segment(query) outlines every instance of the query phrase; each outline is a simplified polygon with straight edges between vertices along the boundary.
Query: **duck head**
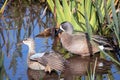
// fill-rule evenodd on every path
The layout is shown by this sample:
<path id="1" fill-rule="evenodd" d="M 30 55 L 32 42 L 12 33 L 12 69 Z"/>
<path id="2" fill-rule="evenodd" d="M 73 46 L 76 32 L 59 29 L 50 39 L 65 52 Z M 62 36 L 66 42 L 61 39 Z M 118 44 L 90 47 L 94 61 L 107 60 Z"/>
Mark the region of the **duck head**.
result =
<path id="1" fill-rule="evenodd" d="M 31 38 L 27 38 L 17 43 L 17 46 L 24 44 L 31 48 L 32 46 L 33 48 L 35 44 L 33 39 Z"/>
<path id="2" fill-rule="evenodd" d="M 73 26 L 70 22 L 66 21 L 61 23 L 59 28 L 57 32 L 56 31 L 56 35 L 59 35 L 59 33 L 65 32 L 69 34 L 72 34 L 73 32 Z"/>
<path id="3" fill-rule="evenodd" d="M 35 50 L 35 43 L 33 39 L 31 38 L 27 38 L 23 40 L 22 43 L 28 46 L 28 50 L 29 56 L 36 53 Z"/>
<path id="4" fill-rule="evenodd" d="M 27 38 L 22 41 L 22 42 L 27 45 L 30 46 L 34 44 L 34 40 L 31 38 Z"/>
<path id="5" fill-rule="evenodd" d="M 33 39 L 31 38 L 27 38 L 25 39 L 21 42 L 29 47 L 29 50 L 34 50 L 35 44 Z"/>

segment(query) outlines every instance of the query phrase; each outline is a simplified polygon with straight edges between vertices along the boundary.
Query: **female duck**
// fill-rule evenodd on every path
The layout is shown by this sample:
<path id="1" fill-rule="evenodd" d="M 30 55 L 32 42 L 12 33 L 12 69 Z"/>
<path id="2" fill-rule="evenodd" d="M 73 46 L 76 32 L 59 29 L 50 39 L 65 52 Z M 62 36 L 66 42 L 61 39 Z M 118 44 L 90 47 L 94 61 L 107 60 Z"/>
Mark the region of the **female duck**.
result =
<path id="1" fill-rule="evenodd" d="M 51 72 L 51 70 L 62 71 L 63 71 L 64 67 L 64 61 L 65 61 L 63 57 L 58 53 L 57 53 L 54 51 L 47 52 L 41 53 L 36 53 L 34 47 L 34 40 L 30 38 L 26 38 L 28 39 L 23 40 L 23 43 L 27 45 L 29 47 L 28 58 L 27 59 L 28 67 L 35 70 L 43 70 Z"/>

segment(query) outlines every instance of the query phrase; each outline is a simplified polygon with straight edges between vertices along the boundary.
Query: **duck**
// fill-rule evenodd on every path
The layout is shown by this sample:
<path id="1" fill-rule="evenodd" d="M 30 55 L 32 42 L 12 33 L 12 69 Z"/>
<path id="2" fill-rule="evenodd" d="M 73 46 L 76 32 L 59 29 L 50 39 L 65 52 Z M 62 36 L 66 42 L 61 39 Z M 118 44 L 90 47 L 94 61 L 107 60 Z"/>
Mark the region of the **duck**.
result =
<path id="1" fill-rule="evenodd" d="M 56 35 L 58 35 L 60 39 L 60 41 L 63 47 L 68 51 L 74 54 L 80 55 L 83 56 L 87 56 L 94 55 L 96 53 L 100 52 L 100 50 L 112 50 L 112 48 L 110 44 L 108 43 L 108 39 L 107 39 L 104 37 L 98 35 L 94 35 L 92 36 L 92 40 L 89 44 L 89 40 L 86 33 L 82 32 L 75 34 L 73 34 L 74 29 L 72 24 L 70 22 L 66 21 L 61 23 L 59 28 L 57 32 L 56 31 Z"/>
<path id="2" fill-rule="evenodd" d="M 53 70 L 54 70 L 60 73 L 60 72 L 64 70 L 64 65 L 65 59 L 61 56 L 63 55 L 61 55 L 57 52 L 56 52 L 53 50 L 47 52 L 37 53 L 35 51 L 35 44 L 33 39 L 32 38 L 28 38 L 24 40 L 23 39 L 23 43 L 28 46 L 28 50 L 29 48 L 28 52 L 27 63 L 29 68 L 36 70 L 44 70 L 45 72 L 49 72 L 49 73 Z"/>

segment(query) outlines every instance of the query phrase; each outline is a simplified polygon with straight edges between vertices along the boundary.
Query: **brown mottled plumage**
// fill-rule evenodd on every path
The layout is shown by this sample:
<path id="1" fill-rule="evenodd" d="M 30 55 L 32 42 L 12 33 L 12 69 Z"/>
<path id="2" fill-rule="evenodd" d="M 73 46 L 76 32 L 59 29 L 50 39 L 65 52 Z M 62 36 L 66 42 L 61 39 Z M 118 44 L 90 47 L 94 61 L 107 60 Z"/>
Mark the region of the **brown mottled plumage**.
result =
<path id="1" fill-rule="evenodd" d="M 41 64 L 47 67 L 46 68 L 45 70 L 51 72 L 51 70 L 62 71 L 64 70 L 64 66 L 65 60 L 60 54 L 55 52 L 56 51 L 48 51 L 50 52 L 46 52 L 42 57 L 35 58 L 31 60 L 33 60 L 37 61 Z"/>
<path id="2" fill-rule="evenodd" d="M 43 38 L 51 36 L 54 37 L 55 33 L 55 30 L 57 29 L 53 28 L 47 28 L 45 29 L 44 30 L 44 31 L 36 35 L 35 37 L 43 37 Z"/>
<path id="3" fill-rule="evenodd" d="M 28 62 L 28 67 L 32 69 L 40 70 L 42 69 L 43 70 L 51 72 L 51 70 L 62 71 L 63 71 L 64 67 L 64 65 L 65 59 L 58 53 L 54 51 L 51 51 L 42 53 L 38 53 L 36 54 L 34 47 L 34 40 L 30 38 L 29 38 L 25 40 L 23 40 L 23 43 L 27 45 L 29 48 L 28 55 L 27 64 Z M 40 66 L 40 69 L 39 68 Z"/>

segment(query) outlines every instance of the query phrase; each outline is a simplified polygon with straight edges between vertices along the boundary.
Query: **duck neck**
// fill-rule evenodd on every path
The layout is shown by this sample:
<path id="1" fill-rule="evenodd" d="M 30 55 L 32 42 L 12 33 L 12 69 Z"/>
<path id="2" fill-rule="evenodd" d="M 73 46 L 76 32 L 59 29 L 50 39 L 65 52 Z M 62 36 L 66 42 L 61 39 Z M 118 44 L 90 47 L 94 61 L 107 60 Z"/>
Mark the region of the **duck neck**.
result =
<path id="1" fill-rule="evenodd" d="M 32 45 L 29 45 L 28 57 L 28 59 L 31 55 L 35 54 L 35 49 L 34 44 L 30 44 Z"/>

